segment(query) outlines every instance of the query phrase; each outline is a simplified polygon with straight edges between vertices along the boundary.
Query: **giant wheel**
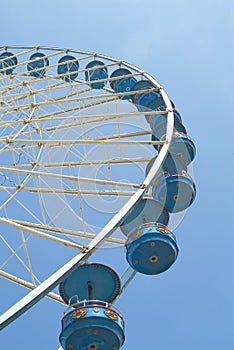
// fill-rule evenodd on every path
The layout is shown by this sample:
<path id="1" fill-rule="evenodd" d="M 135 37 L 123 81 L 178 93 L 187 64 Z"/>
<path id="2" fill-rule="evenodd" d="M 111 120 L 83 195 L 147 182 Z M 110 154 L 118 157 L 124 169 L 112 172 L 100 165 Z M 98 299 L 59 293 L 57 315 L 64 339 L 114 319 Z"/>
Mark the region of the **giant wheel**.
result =
<path id="1" fill-rule="evenodd" d="M 1 329 L 6 326 L 46 295 L 62 303 L 61 297 L 51 292 L 59 283 L 63 281 L 92 255 L 94 251 L 102 245 L 124 245 L 127 236 L 130 266 L 121 284 L 122 291 L 136 272 L 131 244 L 137 227 L 143 225 L 143 232 L 149 221 L 160 224 L 148 229 L 159 234 L 161 224 L 167 226 L 168 220 L 168 211 L 172 213 L 183 210 L 191 204 L 195 195 L 195 187 L 186 172 L 186 166 L 194 157 L 195 149 L 182 124 L 181 118 L 161 85 L 152 77 L 137 67 L 117 59 L 93 53 L 67 49 L 40 47 L 1 47 L 0 58 L 0 102 L 1 106 L 0 133 L 0 189 L 1 193 L 0 212 L 1 235 L 0 276 L 32 290 L 0 316 Z M 75 257 L 58 268 L 52 265 L 47 271 L 40 271 L 40 261 L 44 251 L 38 251 L 38 242 L 44 242 L 43 247 L 59 247 L 59 254 L 71 247 L 77 250 Z M 174 174 L 170 164 L 169 180 L 168 171 L 163 165 L 170 162 L 173 153 Z M 180 194 L 173 192 L 178 184 L 184 189 Z M 180 199 L 185 191 L 186 201 Z M 172 200 L 165 191 L 172 193 Z M 159 257 L 152 258 L 152 263 Z"/>

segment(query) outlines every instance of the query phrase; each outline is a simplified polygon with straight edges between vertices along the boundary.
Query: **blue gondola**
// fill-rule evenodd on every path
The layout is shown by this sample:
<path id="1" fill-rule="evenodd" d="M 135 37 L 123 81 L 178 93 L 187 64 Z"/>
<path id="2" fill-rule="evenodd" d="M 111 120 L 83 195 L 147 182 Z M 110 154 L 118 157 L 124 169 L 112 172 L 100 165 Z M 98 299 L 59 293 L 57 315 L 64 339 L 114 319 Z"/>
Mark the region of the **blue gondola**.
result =
<path id="1" fill-rule="evenodd" d="M 158 129 L 157 128 L 159 124 L 167 122 L 168 115 L 167 112 L 166 113 L 151 115 L 149 115 L 148 121 L 152 130 Z M 174 118 L 174 123 L 177 123 L 182 124 L 182 119 L 180 115 L 177 111 L 174 110 L 173 112 Z"/>
<path id="2" fill-rule="evenodd" d="M 85 350 L 118 350 L 123 344 L 125 339 L 124 328 L 124 319 L 120 312 L 115 308 L 105 302 L 93 300 L 81 302 L 74 306 L 74 309 L 66 313 L 62 320 L 62 330 L 59 339 L 64 350 L 76 350 L 80 349 Z"/>
<path id="3" fill-rule="evenodd" d="M 182 132 L 174 132 L 173 137 L 169 148 L 169 152 L 172 154 L 176 154 L 180 156 L 184 161 L 187 165 L 192 162 L 196 154 L 196 148 L 193 142 L 190 137 L 186 134 Z"/>
<path id="4" fill-rule="evenodd" d="M 125 77 L 123 76 L 131 75 L 132 73 L 131 71 L 125 68 L 120 68 L 116 70 L 111 74 L 110 78 L 116 78 L 115 80 L 111 80 L 110 83 L 111 88 L 117 93 L 125 93 L 131 90 L 132 86 L 137 82 L 136 78 L 131 76 Z M 131 97 L 131 95 L 126 95 L 120 96 L 121 99 L 130 99 Z"/>
<path id="5" fill-rule="evenodd" d="M 147 106 L 148 102 L 149 102 L 153 99 L 158 99 L 159 103 L 162 103 L 162 98 L 160 94 L 154 91 L 150 92 L 146 92 L 141 94 L 139 94 L 136 105 L 139 111 L 148 111 L 148 107 Z"/>
<path id="6" fill-rule="evenodd" d="M 30 75 L 36 77 L 42 77 L 45 75 L 46 71 L 46 67 L 50 66 L 49 65 L 49 60 L 44 53 L 37 52 L 30 56 L 29 61 L 30 61 L 27 65 L 27 69 Z"/>
<path id="7" fill-rule="evenodd" d="M 139 80 L 132 86 L 131 90 L 132 92 L 136 92 L 136 94 L 132 94 L 131 100 L 132 98 L 133 103 L 137 105 L 138 103 L 139 96 L 143 94 L 144 93 L 140 94 L 139 91 L 142 90 L 154 89 L 156 88 L 151 81 L 147 80 Z M 149 91 L 150 93 L 153 91 Z"/>
<path id="8" fill-rule="evenodd" d="M 122 223 L 120 227 L 121 231 L 127 236 L 134 228 L 140 226 L 143 224 L 147 222 L 156 222 L 160 223 L 164 225 L 167 225 L 169 220 L 169 216 L 167 211 L 165 207 L 159 202 L 154 200 L 155 199 L 146 198 L 148 199 L 142 199 L 130 213 L 127 217 Z"/>
<path id="9" fill-rule="evenodd" d="M 60 59 L 58 63 L 58 75 L 62 75 L 61 76 L 66 82 L 70 82 L 76 79 L 78 75 L 79 66 L 79 62 L 74 56 L 68 55 L 66 55 L 61 58 Z"/>
<path id="10" fill-rule="evenodd" d="M 193 202 L 195 198 L 196 194 L 196 188 L 194 183 L 192 179 L 186 172 L 182 172 L 182 174 L 173 175 L 166 173 L 154 182 L 152 190 L 153 198 L 162 203 L 166 208 L 169 212 L 173 213 L 182 211 L 188 208 Z"/>
<path id="11" fill-rule="evenodd" d="M 13 53 L 9 52 L 6 51 L 0 55 L 0 73 L 3 74 L 9 75 L 12 74 L 14 69 L 18 62 L 17 57 L 15 57 Z"/>
<path id="12" fill-rule="evenodd" d="M 132 95 L 132 99 L 134 103 L 139 111 L 147 111 L 149 110 L 147 106 L 148 103 L 153 100 L 158 100 L 159 105 L 160 105 L 164 104 L 165 107 L 165 105 L 163 100 L 159 92 L 155 91 L 157 87 L 151 82 L 147 80 L 140 80 L 132 86 L 132 91 L 138 91 L 138 93 Z M 150 91 L 139 93 L 140 90 L 147 90 L 145 89 L 151 90 L 152 88 L 152 91 Z"/>
<path id="13" fill-rule="evenodd" d="M 170 175 L 182 174 L 184 170 L 185 172 L 187 169 L 187 168 L 186 164 L 180 156 L 173 154 L 168 153 L 161 166 L 157 174 L 156 175 L 157 178 L 161 176 L 166 172 L 172 174 Z M 147 164 L 145 173 L 147 177 L 147 175 L 149 172 L 157 156 L 153 158 L 152 158 L 148 164 Z"/>
<path id="14" fill-rule="evenodd" d="M 169 269 L 169 268 L 175 261 L 177 257 L 178 253 L 178 249 L 175 237 L 173 233 L 168 230 L 165 226 L 157 223 L 148 223 L 136 228 L 130 234 L 126 242 L 126 257 L 129 264 L 133 269 L 141 273 L 149 275 L 153 275 L 161 273 Z"/>
<path id="15" fill-rule="evenodd" d="M 62 330 L 60 336 L 60 342 L 64 350 L 73 349 L 101 350 L 118 349 L 122 346 L 125 338 L 124 331 L 124 321 L 122 316 L 119 311 L 109 304 L 119 295 L 120 289 L 120 280 L 115 271 L 108 266 L 96 263 L 85 264 L 80 266 L 67 277 L 59 286 L 60 295 L 66 303 L 70 305 L 73 309 L 66 313 L 62 320 Z"/>
<path id="16" fill-rule="evenodd" d="M 156 128 L 152 130 L 152 141 L 158 141 L 163 140 L 164 135 L 165 136 L 167 129 L 167 122 L 163 122 L 159 124 L 158 124 Z M 186 130 L 183 124 L 180 123 L 175 121 L 174 124 L 174 132 L 176 132 L 186 134 Z M 156 144 L 155 143 L 154 148 L 158 150 L 160 148 L 158 144 Z"/>
<path id="17" fill-rule="evenodd" d="M 159 93 L 158 96 L 156 98 L 149 100 L 147 104 L 146 105 L 146 111 L 166 111 L 166 105 L 161 95 Z M 147 121 L 150 123 L 155 117 L 157 120 L 160 115 L 150 115 L 150 114 L 145 116 Z M 165 118 L 167 115 L 168 114 L 165 114 Z M 163 120 L 160 122 L 164 121 L 166 120 Z"/>
<path id="18" fill-rule="evenodd" d="M 89 62 L 85 68 L 89 70 L 85 72 L 85 77 L 86 81 L 90 83 L 90 87 L 94 89 L 99 89 L 103 88 L 106 84 L 106 81 L 100 81 L 98 80 L 103 80 L 108 78 L 108 74 L 107 69 L 106 67 L 101 67 L 106 65 L 103 62 L 96 60 Z"/>
<path id="19" fill-rule="evenodd" d="M 146 111 L 165 111 L 165 113 L 159 114 L 153 114 L 151 115 L 149 114 L 145 116 L 147 121 L 151 124 L 151 129 L 155 128 L 157 123 L 158 124 L 167 121 L 167 117 L 166 106 L 164 101 L 161 96 L 158 97 L 149 101 L 146 106 Z M 173 111 L 174 116 L 174 120 L 182 124 L 182 119 L 180 114 L 175 108 Z"/>

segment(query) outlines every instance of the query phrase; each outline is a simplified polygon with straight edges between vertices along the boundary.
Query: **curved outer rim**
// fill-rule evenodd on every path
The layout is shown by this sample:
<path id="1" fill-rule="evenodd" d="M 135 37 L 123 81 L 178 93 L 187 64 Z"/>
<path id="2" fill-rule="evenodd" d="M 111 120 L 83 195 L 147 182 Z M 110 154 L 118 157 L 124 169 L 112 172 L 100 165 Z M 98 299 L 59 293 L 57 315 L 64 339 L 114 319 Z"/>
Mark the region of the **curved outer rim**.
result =
<path id="1" fill-rule="evenodd" d="M 1 46 L 0 49 L 20 49 L 53 50 L 67 53 L 68 52 L 72 52 L 81 54 L 90 55 L 111 61 L 120 63 L 124 66 L 134 70 L 140 73 L 158 87 L 165 103 L 168 113 L 167 123 L 166 140 L 159 152 L 158 156 L 141 186 L 138 190 L 128 201 L 116 215 L 112 218 L 86 247 L 74 257 L 44 281 L 37 287 L 16 303 L 0 316 L 0 329 L 2 329 L 15 320 L 52 290 L 71 273 L 83 262 L 87 260 L 98 247 L 101 246 L 105 239 L 109 237 L 126 217 L 130 209 L 134 208 L 142 197 L 153 180 L 167 154 L 172 138 L 174 126 L 174 121 L 173 108 L 170 100 L 166 92 L 160 84 L 149 74 L 144 72 L 137 67 L 126 62 L 107 56 L 89 52 L 69 49 L 53 48 L 42 46 Z M 124 281 L 122 284 L 122 292 L 130 281 L 134 277 L 135 273 L 132 269 L 128 269 L 124 277 L 123 276 Z"/>

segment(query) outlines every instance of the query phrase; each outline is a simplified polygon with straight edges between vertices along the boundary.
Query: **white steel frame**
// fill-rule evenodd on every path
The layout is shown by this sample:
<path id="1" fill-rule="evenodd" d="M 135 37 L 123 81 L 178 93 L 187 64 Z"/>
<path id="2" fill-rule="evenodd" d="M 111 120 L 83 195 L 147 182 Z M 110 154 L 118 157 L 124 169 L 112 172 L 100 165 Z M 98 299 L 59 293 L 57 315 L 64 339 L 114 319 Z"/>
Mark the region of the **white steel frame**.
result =
<path id="1" fill-rule="evenodd" d="M 70 242 L 69 243 L 81 251 L 78 254 L 38 286 L 36 288 L 31 284 L 1 271 L 1 275 L 32 290 L 24 297 L 0 316 L 0 329 L 2 329 L 15 320 L 26 311 L 44 297 L 47 296 L 57 301 L 62 302 L 61 298 L 51 292 L 54 288 L 82 263 L 88 259 L 96 249 L 102 245 L 104 241 L 119 241 L 109 237 L 126 217 L 131 209 L 134 208 L 145 193 L 159 169 L 168 152 L 172 138 L 174 125 L 173 107 L 169 98 L 166 92 L 160 84 L 150 75 L 144 72 L 135 66 L 119 60 L 106 56 L 88 52 L 64 49 L 43 47 L 26 47 L 14 46 L 9 48 L 33 51 L 36 49 L 64 52 L 75 53 L 85 55 L 85 57 L 96 57 L 107 60 L 111 62 L 120 64 L 135 71 L 136 75 L 140 75 L 149 80 L 158 87 L 166 105 L 168 115 L 167 120 L 167 125 L 166 138 L 154 163 L 144 181 L 133 195 L 123 207 L 107 224 L 91 241 L 85 248 Z M 0 218 L 0 222 L 4 222 L 13 226 L 35 234 L 41 234 L 36 227 L 30 227 L 27 223 L 14 221 L 9 219 Z M 128 267 L 121 279 L 121 293 L 135 275 L 135 271 Z M 24 182 L 26 184 L 28 178 L 35 172 L 35 166 L 27 176 Z M 67 244 L 68 241 L 57 239 L 57 243 Z M 99 140 L 92 142 L 106 142 Z M 124 242 L 119 239 L 121 245 Z M 1 46 L 0 50 L 6 48 Z M 6 143 L 11 142 L 8 139 Z M 9 200 L 15 195 L 14 193 Z M 154 112 L 156 114 L 161 112 Z"/>

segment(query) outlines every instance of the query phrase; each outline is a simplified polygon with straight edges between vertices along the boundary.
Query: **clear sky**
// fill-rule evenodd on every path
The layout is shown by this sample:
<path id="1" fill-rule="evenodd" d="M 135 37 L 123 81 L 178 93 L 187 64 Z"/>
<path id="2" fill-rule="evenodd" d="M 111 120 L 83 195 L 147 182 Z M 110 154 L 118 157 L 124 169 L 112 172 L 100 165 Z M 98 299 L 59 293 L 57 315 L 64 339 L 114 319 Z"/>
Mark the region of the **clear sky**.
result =
<path id="1" fill-rule="evenodd" d="M 137 275 L 116 304 L 126 319 L 126 340 L 122 350 L 158 349 L 163 350 L 231 350 L 234 346 L 234 328 L 233 283 L 234 275 L 233 248 L 234 244 L 233 231 L 233 171 L 234 167 L 233 120 L 231 104 L 233 75 L 233 44 L 234 2 L 230 0 L 143 0 L 100 0 L 72 1 L 50 0 L 44 1 L 12 0 L 1 4 L 1 45 L 35 45 L 74 48 L 110 55 L 136 65 L 154 76 L 164 87 L 180 111 L 184 122 L 197 147 L 197 155 L 193 164 L 194 176 L 197 187 L 197 198 L 176 230 L 180 252 L 178 260 L 169 271 L 161 275 L 152 277 Z M 8 350 L 43 350 L 57 350 L 60 321 L 64 307 L 52 301 L 44 299 L 1 333 L 0 338 L 1 349 Z M 9 289 L 3 295 L 0 288 L 0 306 L 4 310 L 4 301 L 15 287 L 9 284 Z M 105 250 L 106 261 L 111 258 Z M 97 253 L 99 260 L 103 253 Z M 55 258 L 51 250 L 51 259 Z"/>

